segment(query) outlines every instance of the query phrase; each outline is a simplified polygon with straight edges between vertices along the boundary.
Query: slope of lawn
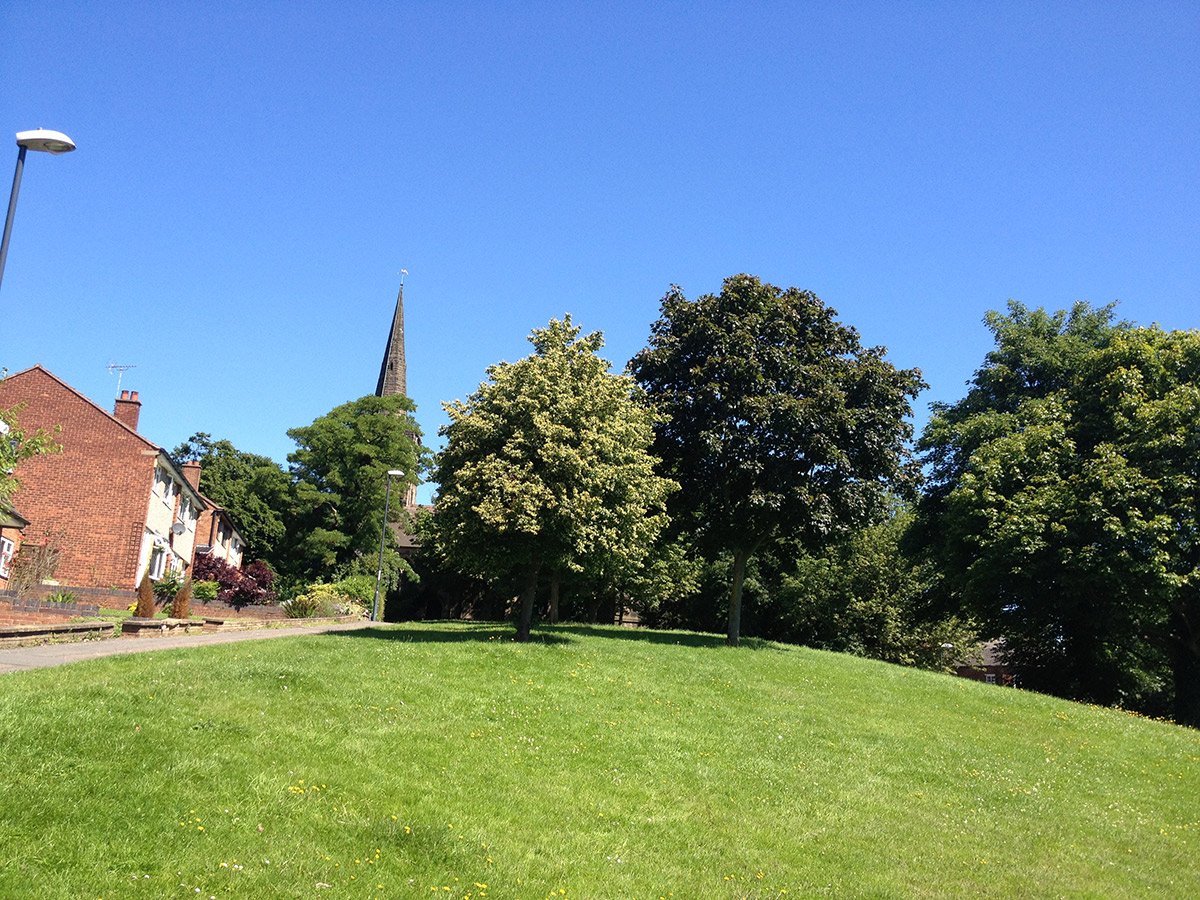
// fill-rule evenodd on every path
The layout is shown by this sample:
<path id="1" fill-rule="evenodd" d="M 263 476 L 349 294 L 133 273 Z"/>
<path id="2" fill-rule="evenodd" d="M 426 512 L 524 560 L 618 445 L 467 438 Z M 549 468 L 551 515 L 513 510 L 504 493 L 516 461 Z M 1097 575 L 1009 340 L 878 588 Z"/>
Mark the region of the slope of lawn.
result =
<path id="1" fill-rule="evenodd" d="M 416 625 L 128 656 L 0 677 L 0 892 L 1 897 L 476 897 L 1082 896 L 1200 896 L 1200 732 L 1026 693 L 843 656 L 762 643 L 732 651 L 708 636 L 570 626 L 541 630 L 532 645 L 514 645 L 509 628 L 476 624 Z"/>

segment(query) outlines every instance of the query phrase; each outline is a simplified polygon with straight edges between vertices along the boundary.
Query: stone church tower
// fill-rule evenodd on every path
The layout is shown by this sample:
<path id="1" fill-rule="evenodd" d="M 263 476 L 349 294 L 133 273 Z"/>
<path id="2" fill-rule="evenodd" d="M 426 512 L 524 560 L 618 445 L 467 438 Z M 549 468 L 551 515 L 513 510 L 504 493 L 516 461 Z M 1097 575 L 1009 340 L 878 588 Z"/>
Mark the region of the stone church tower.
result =
<path id="1" fill-rule="evenodd" d="M 383 397 L 396 395 L 407 396 L 403 293 L 403 280 L 401 280 L 391 327 L 385 349 L 376 390 L 376 396 Z M 416 507 L 416 486 L 407 486 L 403 498 L 405 508 L 410 510 Z M 421 439 L 415 433 L 412 438 L 419 444 Z"/>

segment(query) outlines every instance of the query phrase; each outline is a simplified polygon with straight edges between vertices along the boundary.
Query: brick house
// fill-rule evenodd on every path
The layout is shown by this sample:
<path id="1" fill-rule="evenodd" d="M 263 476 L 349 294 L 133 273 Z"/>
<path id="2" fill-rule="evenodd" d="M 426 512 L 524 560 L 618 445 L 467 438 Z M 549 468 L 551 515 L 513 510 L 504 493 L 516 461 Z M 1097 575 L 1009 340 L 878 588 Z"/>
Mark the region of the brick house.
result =
<path id="1" fill-rule="evenodd" d="M 1018 687 L 1018 679 L 1014 670 L 1007 665 L 1004 655 L 1004 642 L 1000 640 L 993 640 L 983 644 L 971 657 L 958 661 L 955 665 L 955 675 L 988 683 L 1011 687 Z"/>
<path id="2" fill-rule="evenodd" d="M 54 579 L 63 586 L 133 589 L 146 571 L 156 580 L 169 569 L 184 572 L 192 562 L 199 516 L 209 506 L 163 449 L 136 432 L 141 404 L 137 392 L 123 391 L 111 414 L 38 365 L 0 381 L 0 406 L 21 405 L 21 425 L 53 431 L 62 451 L 25 460 L 15 472 L 21 484 L 12 501 L 30 523 L 24 530 L 24 544 L 56 543 L 61 551 Z"/>
<path id="3" fill-rule="evenodd" d="M 234 524 L 227 510 L 200 492 L 201 464 L 195 461 L 188 461 L 181 464 L 180 468 L 184 476 L 200 495 L 208 506 L 200 512 L 196 532 L 196 540 L 193 558 L 203 555 L 209 555 L 223 560 L 235 569 L 241 567 L 245 545 L 245 540 Z"/>

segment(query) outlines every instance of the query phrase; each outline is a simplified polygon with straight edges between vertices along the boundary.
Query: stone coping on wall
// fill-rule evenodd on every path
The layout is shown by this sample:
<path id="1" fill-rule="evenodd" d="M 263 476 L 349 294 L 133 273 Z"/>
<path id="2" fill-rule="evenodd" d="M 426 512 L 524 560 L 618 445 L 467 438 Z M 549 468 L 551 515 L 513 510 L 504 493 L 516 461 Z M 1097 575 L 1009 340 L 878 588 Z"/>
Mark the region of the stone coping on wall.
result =
<path id="1" fill-rule="evenodd" d="M 43 643 L 54 640 L 68 640 L 72 641 L 112 637 L 115 633 L 115 622 L 80 622 L 75 623 L 0 625 L 0 646 L 16 644 L 35 643 Z"/>
<path id="2" fill-rule="evenodd" d="M 202 631 L 204 627 L 204 622 L 187 619 L 131 617 L 122 621 L 121 626 L 121 633 L 123 637 L 156 637 L 169 635 L 184 634 Z"/>

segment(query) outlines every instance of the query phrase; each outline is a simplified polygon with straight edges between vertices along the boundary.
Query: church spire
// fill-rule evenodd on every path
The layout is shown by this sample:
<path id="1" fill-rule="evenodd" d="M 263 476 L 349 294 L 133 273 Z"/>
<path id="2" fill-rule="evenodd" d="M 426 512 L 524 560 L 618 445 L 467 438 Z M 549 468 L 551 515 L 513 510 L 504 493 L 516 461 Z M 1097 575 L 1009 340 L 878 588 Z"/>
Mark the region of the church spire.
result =
<path id="1" fill-rule="evenodd" d="M 402 276 L 393 319 L 382 363 L 375 396 L 407 395 L 403 296 L 403 275 L 408 273 L 402 269 Z"/>

